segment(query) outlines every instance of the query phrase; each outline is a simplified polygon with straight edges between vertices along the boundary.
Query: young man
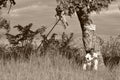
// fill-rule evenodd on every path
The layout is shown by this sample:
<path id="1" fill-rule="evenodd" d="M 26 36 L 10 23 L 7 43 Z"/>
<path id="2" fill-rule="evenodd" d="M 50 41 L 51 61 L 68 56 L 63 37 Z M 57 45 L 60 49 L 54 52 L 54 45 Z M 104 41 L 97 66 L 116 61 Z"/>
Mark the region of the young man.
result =
<path id="1" fill-rule="evenodd" d="M 99 53 L 94 51 L 94 49 L 91 49 L 91 54 L 93 58 L 93 64 L 94 62 L 93 67 L 94 70 L 98 70 L 98 61 Z"/>
<path id="2" fill-rule="evenodd" d="M 93 59 L 91 54 L 89 53 L 87 53 L 85 57 L 85 60 L 83 66 L 83 70 L 91 70 L 93 61 L 92 62 Z"/>
<path id="3" fill-rule="evenodd" d="M 92 49 L 86 54 L 85 59 L 85 63 L 83 65 L 83 69 L 85 70 L 89 69 L 92 70 L 90 69 L 98 70 L 98 59 L 99 55 L 98 52 L 95 52 L 94 49 Z"/>

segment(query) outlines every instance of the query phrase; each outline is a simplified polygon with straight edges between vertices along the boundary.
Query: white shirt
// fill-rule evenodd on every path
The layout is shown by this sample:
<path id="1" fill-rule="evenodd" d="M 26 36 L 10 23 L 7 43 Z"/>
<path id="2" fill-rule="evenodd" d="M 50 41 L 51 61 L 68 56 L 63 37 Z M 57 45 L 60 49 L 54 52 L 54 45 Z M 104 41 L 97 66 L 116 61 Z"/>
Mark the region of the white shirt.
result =
<path id="1" fill-rule="evenodd" d="M 90 61 L 94 59 L 93 58 L 91 54 L 89 53 L 87 53 L 85 57 L 86 61 Z"/>

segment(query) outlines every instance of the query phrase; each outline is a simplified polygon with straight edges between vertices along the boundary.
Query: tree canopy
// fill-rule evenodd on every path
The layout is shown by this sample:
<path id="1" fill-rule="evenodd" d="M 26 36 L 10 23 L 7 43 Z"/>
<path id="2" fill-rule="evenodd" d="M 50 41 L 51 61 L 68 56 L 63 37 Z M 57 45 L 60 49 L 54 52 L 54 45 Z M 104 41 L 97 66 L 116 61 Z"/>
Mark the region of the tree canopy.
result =
<path id="1" fill-rule="evenodd" d="M 57 2 L 61 7 L 65 12 L 66 10 L 66 14 L 69 16 L 71 16 L 75 11 L 79 11 L 79 9 L 82 9 L 84 12 L 84 14 L 88 14 L 95 11 L 95 12 L 99 12 L 103 9 L 108 8 L 109 4 L 112 4 L 110 3 L 116 0 L 56 0 Z"/>
<path id="2" fill-rule="evenodd" d="M 9 34 L 11 33 L 6 33 L 7 39 L 8 39 L 10 43 L 16 45 L 20 43 L 18 42 L 22 42 L 27 40 L 28 41 L 32 41 L 35 36 L 35 35 L 40 34 L 41 35 L 45 32 L 46 28 L 46 26 L 41 26 L 41 28 L 36 29 L 38 30 L 32 31 L 31 29 L 33 25 L 32 23 L 29 24 L 25 26 L 19 25 L 19 24 L 13 27 L 16 28 L 17 28 L 17 29 L 20 33 L 15 35 Z"/>
<path id="3" fill-rule="evenodd" d="M 95 31 L 96 30 L 95 25 L 94 26 L 92 20 L 89 16 L 89 14 L 91 14 L 93 12 L 99 13 L 102 9 L 107 9 L 112 2 L 116 0 L 56 0 L 58 4 L 56 9 L 58 8 L 59 10 L 59 7 L 61 11 L 65 13 L 65 15 L 71 16 L 76 12 L 78 19 L 79 20 L 82 31 L 82 38 L 86 53 L 90 51 L 92 48 L 97 51 L 97 50 L 101 50 L 99 49 L 101 48 L 97 49 L 96 45 L 97 46 L 99 45 L 97 44 L 96 43 L 96 38 L 97 40 L 96 36 Z M 57 10 L 56 11 L 57 13 Z"/>

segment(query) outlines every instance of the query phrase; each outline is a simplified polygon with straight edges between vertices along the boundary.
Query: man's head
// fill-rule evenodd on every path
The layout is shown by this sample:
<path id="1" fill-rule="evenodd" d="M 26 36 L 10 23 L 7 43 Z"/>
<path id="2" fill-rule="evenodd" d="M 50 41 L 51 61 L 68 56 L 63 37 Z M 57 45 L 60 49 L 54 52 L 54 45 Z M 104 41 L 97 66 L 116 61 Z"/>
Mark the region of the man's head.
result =
<path id="1" fill-rule="evenodd" d="M 90 53 L 94 53 L 95 52 L 94 48 L 91 48 Z"/>

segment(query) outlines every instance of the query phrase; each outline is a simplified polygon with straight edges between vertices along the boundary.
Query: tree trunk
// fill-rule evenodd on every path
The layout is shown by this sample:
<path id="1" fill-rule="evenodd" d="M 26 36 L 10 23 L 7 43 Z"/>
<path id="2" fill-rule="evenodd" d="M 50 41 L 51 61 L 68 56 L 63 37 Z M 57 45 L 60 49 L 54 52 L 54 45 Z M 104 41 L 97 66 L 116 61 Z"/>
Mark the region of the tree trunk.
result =
<path id="1" fill-rule="evenodd" d="M 92 48 L 96 51 L 94 52 L 100 51 L 101 47 L 100 49 L 100 42 L 101 41 L 97 40 L 97 37 L 95 33 L 95 28 L 94 31 L 92 28 L 91 30 L 91 26 L 90 28 L 91 24 L 93 24 L 91 19 L 90 18 L 88 13 L 85 13 L 88 11 L 84 11 L 86 10 L 82 8 L 76 11 L 80 24 L 82 31 L 82 37 L 83 43 L 85 50 L 86 53 L 88 53 Z M 104 65 L 103 60 L 102 54 L 99 59 L 100 61 L 100 65 Z"/>
<path id="2" fill-rule="evenodd" d="M 94 44 L 93 40 L 94 41 L 93 39 L 95 39 L 95 31 L 90 29 L 90 25 L 92 24 L 92 20 L 90 19 L 88 14 L 87 14 L 85 10 L 81 9 L 78 9 L 80 10 L 76 12 L 79 20 L 80 22 L 81 27 L 82 31 L 82 38 L 84 46 L 86 53 L 92 49 L 90 48 L 94 48 L 95 49 Z"/>

